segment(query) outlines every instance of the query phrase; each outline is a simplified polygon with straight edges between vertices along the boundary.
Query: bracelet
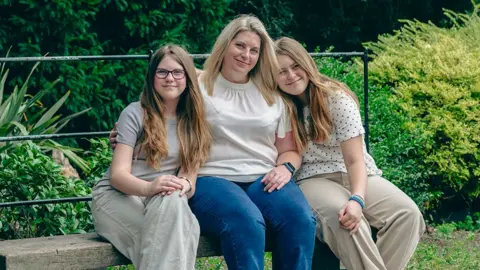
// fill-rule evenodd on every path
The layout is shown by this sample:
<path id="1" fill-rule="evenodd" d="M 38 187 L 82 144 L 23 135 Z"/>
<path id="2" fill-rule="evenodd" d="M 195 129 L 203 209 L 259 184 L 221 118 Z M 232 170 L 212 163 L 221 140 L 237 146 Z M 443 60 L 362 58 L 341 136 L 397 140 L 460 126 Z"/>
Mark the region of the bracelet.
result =
<path id="1" fill-rule="evenodd" d="M 186 193 L 187 193 L 191 192 L 192 188 L 192 183 L 188 178 L 181 176 L 177 178 L 183 179 L 187 181 L 189 185 L 189 189 L 188 190 Z"/>
<path id="2" fill-rule="evenodd" d="M 362 197 L 358 195 L 351 195 L 349 199 L 349 201 L 355 201 L 360 204 L 361 208 L 364 209 L 365 205 L 365 203 Z"/>

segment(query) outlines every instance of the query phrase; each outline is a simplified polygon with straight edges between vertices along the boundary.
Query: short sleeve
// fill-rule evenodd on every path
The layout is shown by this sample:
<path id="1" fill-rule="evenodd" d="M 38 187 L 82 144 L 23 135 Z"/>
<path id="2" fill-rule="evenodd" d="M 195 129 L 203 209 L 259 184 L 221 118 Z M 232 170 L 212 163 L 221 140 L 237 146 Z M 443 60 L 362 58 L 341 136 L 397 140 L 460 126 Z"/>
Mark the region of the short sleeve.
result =
<path id="1" fill-rule="evenodd" d="M 287 111 L 284 103 L 283 100 L 279 101 L 281 109 L 281 114 L 277 127 L 276 133 L 279 138 L 285 138 L 287 132 L 293 131 L 292 130 L 292 126 L 291 119 Z"/>
<path id="2" fill-rule="evenodd" d="M 330 97 L 329 102 L 329 107 L 334 127 L 337 140 L 341 142 L 356 137 L 365 133 L 363 126 L 359 109 L 356 102 L 351 96 L 346 93 L 342 91 L 337 91 Z"/>
<path id="3" fill-rule="evenodd" d="M 136 143 L 142 132 L 143 114 L 140 103 L 138 102 L 134 102 L 129 105 L 124 109 L 120 115 L 117 126 L 117 133 L 118 131 L 117 139 L 117 143 L 120 143 L 135 147 Z"/>

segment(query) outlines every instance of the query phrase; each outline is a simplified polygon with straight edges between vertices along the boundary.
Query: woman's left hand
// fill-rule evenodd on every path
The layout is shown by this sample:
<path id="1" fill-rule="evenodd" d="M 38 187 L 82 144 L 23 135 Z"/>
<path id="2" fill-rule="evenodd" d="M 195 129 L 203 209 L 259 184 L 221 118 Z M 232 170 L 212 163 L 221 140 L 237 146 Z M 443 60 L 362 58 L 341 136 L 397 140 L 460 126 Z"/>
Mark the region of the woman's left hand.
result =
<path id="1" fill-rule="evenodd" d="M 351 234 L 355 233 L 360 225 L 360 223 L 362 215 L 362 211 L 363 211 L 359 203 L 355 201 L 350 200 L 342 207 L 338 214 L 339 220 L 343 229 L 350 230 L 350 234 Z"/>
<path id="2" fill-rule="evenodd" d="M 269 173 L 265 175 L 261 182 L 265 184 L 265 186 L 264 191 L 268 191 L 270 193 L 276 190 L 274 189 L 279 190 L 284 186 L 291 180 L 292 176 L 291 172 L 284 166 L 286 165 L 279 165 L 281 166 L 274 167 Z"/>

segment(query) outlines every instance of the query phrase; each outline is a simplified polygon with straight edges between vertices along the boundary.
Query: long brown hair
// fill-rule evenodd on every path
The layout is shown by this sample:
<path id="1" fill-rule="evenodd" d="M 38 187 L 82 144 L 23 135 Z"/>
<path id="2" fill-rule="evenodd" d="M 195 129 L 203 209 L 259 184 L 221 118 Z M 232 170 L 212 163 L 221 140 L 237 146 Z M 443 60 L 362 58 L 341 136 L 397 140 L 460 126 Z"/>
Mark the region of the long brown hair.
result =
<path id="1" fill-rule="evenodd" d="M 352 96 L 358 106 L 358 98 L 345 84 L 321 74 L 318 70 L 316 63 L 303 46 L 295 40 L 287 37 L 283 37 L 275 41 L 277 55 L 284 55 L 289 57 L 305 71 L 308 77 L 309 82 L 305 93 L 307 97 L 311 117 L 309 119 L 309 131 L 307 132 L 305 125 L 303 109 L 303 105 L 299 98 L 279 90 L 286 103 L 287 111 L 292 119 L 292 130 L 295 142 L 299 151 L 302 151 L 307 145 L 309 136 L 314 143 L 321 143 L 329 139 L 333 126 L 332 120 L 328 106 L 328 97 L 337 91 L 343 91 Z"/>
<path id="2" fill-rule="evenodd" d="M 208 124 L 205 119 L 203 98 L 200 92 L 194 64 L 193 61 L 185 50 L 179 46 L 175 45 L 168 45 L 158 49 L 150 60 L 143 90 L 140 97 L 140 101 L 144 112 L 143 123 L 144 134 L 141 139 L 140 148 L 145 151 L 147 164 L 157 169 L 159 168 L 159 161 L 167 157 L 168 153 L 168 149 L 166 128 L 165 105 L 161 96 L 154 88 L 155 73 L 159 64 L 164 57 L 170 57 L 177 62 L 184 68 L 186 75 L 186 87 L 182 94 L 180 95 L 176 110 L 177 126 L 177 135 L 179 143 L 179 161 L 180 165 L 185 171 L 190 172 L 197 170 L 206 160 L 209 153 L 211 142 L 211 136 Z"/>

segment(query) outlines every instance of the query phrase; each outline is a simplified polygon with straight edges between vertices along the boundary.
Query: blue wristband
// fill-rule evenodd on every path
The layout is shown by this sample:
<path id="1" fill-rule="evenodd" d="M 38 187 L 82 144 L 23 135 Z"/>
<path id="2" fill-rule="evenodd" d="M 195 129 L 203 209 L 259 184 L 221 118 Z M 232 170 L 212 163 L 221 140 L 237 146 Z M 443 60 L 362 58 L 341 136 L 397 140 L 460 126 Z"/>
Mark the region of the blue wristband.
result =
<path id="1" fill-rule="evenodd" d="M 352 195 L 351 197 L 350 195 L 349 201 L 355 201 L 360 204 L 361 208 L 364 209 L 365 205 L 364 201 L 363 200 L 360 196 L 356 195 Z"/>

